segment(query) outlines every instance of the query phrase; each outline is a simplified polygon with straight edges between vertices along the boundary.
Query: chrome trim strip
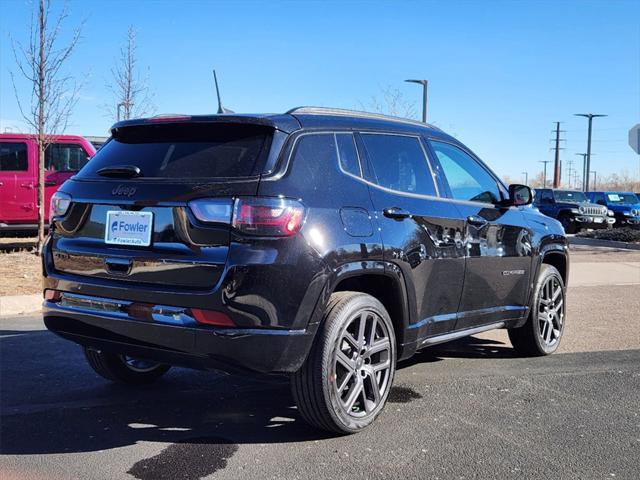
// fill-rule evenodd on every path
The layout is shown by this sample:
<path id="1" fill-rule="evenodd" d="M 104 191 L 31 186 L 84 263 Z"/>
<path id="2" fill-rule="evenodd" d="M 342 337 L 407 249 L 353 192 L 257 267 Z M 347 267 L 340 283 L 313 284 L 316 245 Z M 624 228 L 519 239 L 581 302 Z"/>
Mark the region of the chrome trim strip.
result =
<path id="1" fill-rule="evenodd" d="M 147 304 L 143 304 L 149 306 L 153 321 L 159 324 L 196 328 L 201 327 L 212 334 L 233 337 L 252 335 L 295 336 L 308 334 L 305 329 L 290 330 L 284 329 L 229 328 L 201 325 L 188 312 L 189 308 Z M 73 313 L 78 313 L 108 317 L 124 320 L 144 322 L 145 321 L 132 317 L 128 312 L 121 310 L 134 304 L 136 302 L 62 292 L 60 302 L 43 301 L 43 305 L 47 308 L 53 310 L 60 310 Z"/>
<path id="2" fill-rule="evenodd" d="M 419 346 L 432 345 L 448 342 L 460 338 L 484 332 L 490 330 L 501 328 L 505 326 L 505 322 L 502 321 L 491 324 L 450 333 L 427 338 L 420 342 Z"/>
<path id="3" fill-rule="evenodd" d="M 410 329 L 415 329 L 427 325 L 428 323 L 446 321 L 472 316 L 514 311 L 520 311 L 524 312 L 528 311 L 528 307 L 524 306 L 517 306 L 507 305 L 509 306 L 491 307 L 482 309 L 459 312 L 458 313 L 442 314 L 423 319 L 407 327 Z"/>

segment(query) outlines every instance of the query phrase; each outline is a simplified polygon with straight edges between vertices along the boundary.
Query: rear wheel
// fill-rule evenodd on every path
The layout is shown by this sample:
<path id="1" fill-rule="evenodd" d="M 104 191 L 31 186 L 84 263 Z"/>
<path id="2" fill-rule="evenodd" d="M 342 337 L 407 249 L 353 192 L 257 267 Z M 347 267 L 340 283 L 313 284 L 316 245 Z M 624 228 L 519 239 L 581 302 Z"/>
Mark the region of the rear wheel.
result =
<path id="1" fill-rule="evenodd" d="M 87 361 L 96 373 L 107 379 L 115 382 L 133 385 L 140 385 L 152 383 L 166 373 L 170 368 L 170 366 L 147 360 L 138 359 L 124 355 L 109 353 L 85 347 L 84 351 Z"/>
<path id="2" fill-rule="evenodd" d="M 339 433 L 356 433 L 372 423 L 384 408 L 394 378 L 396 359 L 396 350 L 394 329 L 387 311 L 379 301 L 370 295 L 354 292 L 339 292 L 332 295 L 321 327 L 308 358 L 300 370 L 292 376 L 292 392 L 303 420 L 318 428 Z"/>
<path id="3" fill-rule="evenodd" d="M 526 355 L 548 355 L 556 351 L 560 343 L 563 334 L 565 323 L 565 286 L 561 276 L 557 269 L 551 265 L 543 264 L 536 284 L 533 305 L 527 321 L 524 326 L 508 330 L 509 337 L 514 348 L 520 353 Z"/>

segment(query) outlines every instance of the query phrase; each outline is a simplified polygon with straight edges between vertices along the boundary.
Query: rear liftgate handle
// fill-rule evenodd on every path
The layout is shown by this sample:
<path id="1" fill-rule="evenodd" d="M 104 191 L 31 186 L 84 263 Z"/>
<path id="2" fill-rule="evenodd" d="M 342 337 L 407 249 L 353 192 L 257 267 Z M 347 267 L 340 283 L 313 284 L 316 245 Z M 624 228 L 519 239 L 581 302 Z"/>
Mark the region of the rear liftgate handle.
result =
<path id="1" fill-rule="evenodd" d="M 104 260 L 106 268 L 108 273 L 116 275 L 127 275 L 130 273 L 132 266 L 132 262 L 130 259 L 113 257 L 109 257 Z"/>

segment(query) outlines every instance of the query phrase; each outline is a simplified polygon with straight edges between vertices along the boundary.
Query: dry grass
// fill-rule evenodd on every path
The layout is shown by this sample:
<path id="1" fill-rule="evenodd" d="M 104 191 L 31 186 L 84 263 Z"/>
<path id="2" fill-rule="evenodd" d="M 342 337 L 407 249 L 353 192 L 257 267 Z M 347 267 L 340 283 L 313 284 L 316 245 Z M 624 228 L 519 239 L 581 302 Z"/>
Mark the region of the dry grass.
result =
<path id="1" fill-rule="evenodd" d="M 23 251 L 24 252 L 6 253 L 0 253 L 0 296 L 10 295 L 31 294 L 37 294 L 42 292 L 42 286 L 41 263 L 40 257 L 35 254 Z"/>

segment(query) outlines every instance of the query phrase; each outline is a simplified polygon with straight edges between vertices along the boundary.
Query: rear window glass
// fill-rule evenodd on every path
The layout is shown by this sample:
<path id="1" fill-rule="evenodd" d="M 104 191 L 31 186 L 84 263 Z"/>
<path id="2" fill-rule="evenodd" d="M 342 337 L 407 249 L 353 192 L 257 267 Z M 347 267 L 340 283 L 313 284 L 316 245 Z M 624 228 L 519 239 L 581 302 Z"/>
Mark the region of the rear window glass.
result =
<path id="1" fill-rule="evenodd" d="M 174 179 L 247 177 L 261 173 L 265 163 L 273 131 L 270 127 L 248 125 L 203 123 L 187 123 L 183 124 L 134 126 L 122 128 L 101 148 L 87 165 L 80 172 L 79 177 L 95 177 L 101 168 L 125 165 L 135 165 L 141 170 L 142 178 L 170 178 Z"/>
<path id="2" fill-rule="evenodd" d="M 0 142 L 0 171 L 28 171 L 27 151 L 27 147 L 26 143 L 18 142 Z"/>

